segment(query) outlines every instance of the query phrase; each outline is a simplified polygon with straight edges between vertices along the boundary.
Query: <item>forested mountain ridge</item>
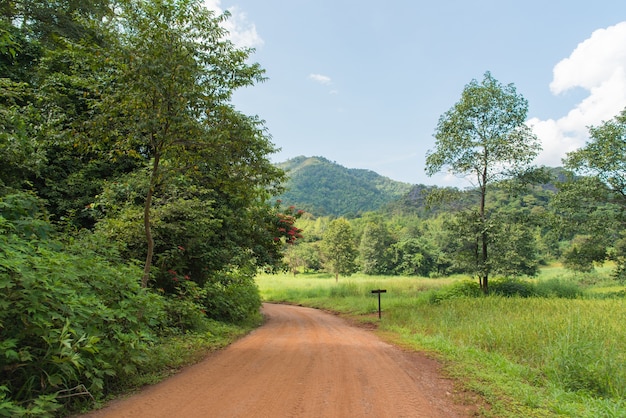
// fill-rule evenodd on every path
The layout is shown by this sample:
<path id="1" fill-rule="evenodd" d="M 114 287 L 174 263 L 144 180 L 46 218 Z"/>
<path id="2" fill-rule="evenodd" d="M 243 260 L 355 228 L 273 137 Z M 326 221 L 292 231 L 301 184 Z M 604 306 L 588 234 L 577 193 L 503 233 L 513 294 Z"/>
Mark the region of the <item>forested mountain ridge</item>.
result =
<path id="1" fill-rule="evenodd" d="M 411 187 L 409 191 L 397 200 L 390 202 L 386 208 L 390 212 L 405 214 L 417 214 L 425 218 L 443 211 L 455 211 L 472 206 L 478 197 L 474 188 L 459 189 L 451 187 L 442 188 L 442 187 L 418 184 Z M 557 191 L 557 184 L 565 182 L 573 174 L 561 167 L 550 168 L 546 166 L 545 173 L 549 179 L 547 182 L 529 187 L 524 187 L 523 191 L 507 192 L 505 185 L 496 183 L 491 186 L 495 194 L 488 200 L 488 204 L 501 206 L 508 204 L 512 194 L 517 193 L 523 195 L 523 201 L 528 201 L 530 206 L 535 205 L 545 207 L 550 199 Z M 446 193 L 446 198 L 431 206 L 428 200 L 429 193 Z"/>
<path id="2" fill-rule="evenodd" d="M 344 167 L 323 157 L 311 157 L 299 156 L 276 165 L 287 173 L 288 179 L 285 184 L 287 190 L 277 198 L 287 205 L 292 205 L 318 216 L 334 215 L 339 216 L 352 216 L 365 212 L 377 210 L 394 201 L 399 199 L 411 190 L 412 185 L 392 180 L 367 169 L 352 169 Z"/>
<path id="3" fill-rule="evenodd" d="M 287 173 L 288 178 L 285 183 L 286 191 L 278 197 L 285 205 L 293 205 L 316 216 L 341 216 L 352 217 L 369 211 L 388 211 L 398 213 L 412 213 L 427 217 L 445 210 L 458 210 L 472 205 L 474 199 L 471 187 L 463 190 L 450 187 L 445 188 L 420 184 L 413 185 L 393 180 L 370 170 L 347 168 L 320 156 L 311 157 L 299 156 L 276 165 Z M 527 190 L 527 193 L 542 201 L 546 199 L 545 193 L 556 192 L 556 183 L 565 181 L 567 173 L 563 168 L 547 168 L 552 181 Z M 445 202 L 440 202 L 434 207 L 429 207 L 427 197 L 431 193 L 445 190 L 450 194 Z M 498 201 L 507 200 L 502 196 L 496 196 Z"/>

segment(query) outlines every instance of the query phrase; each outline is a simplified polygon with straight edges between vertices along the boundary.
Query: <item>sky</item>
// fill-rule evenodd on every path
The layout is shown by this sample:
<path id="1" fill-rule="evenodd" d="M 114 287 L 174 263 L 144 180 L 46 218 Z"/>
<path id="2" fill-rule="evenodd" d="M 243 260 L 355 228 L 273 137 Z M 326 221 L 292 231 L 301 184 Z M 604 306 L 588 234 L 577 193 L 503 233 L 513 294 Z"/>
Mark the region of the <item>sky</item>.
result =
<path id="1" fill-rule="evenodd" d="M 207 6 L 219 13 L 228 10 L 232 16 L 224 24 L 234 44 L 256 49 L 251 59 L 266 70 L 267 81 L 235 92 L 233 103 L 239 111 L 262 118 L 274 144 L 280 151 L 269 157 L 275 163 L 299 156 L 321 156 L 349 168 L 368 169 L 395 180 L 413 184 L 465 187 L 472 186 L 467 180 L 445 173 L 427 176 L 424 169 L 427 152 L 435 148 L 434 133 L 440 116 L 457 103 L 465 86 L 473 80 L 482 81 L 486 70 L 503 85 L 513 84 L 529 104 L 528 123 L 542 143 L 543 150 L 535 161 L 536 165 L 561 166 L 565 154 L 584 145 L 588 139 L 588 128 L 613 118 L 626 107 L 626 1 L 622 0 L 386 0 L 204 0 Z"/>

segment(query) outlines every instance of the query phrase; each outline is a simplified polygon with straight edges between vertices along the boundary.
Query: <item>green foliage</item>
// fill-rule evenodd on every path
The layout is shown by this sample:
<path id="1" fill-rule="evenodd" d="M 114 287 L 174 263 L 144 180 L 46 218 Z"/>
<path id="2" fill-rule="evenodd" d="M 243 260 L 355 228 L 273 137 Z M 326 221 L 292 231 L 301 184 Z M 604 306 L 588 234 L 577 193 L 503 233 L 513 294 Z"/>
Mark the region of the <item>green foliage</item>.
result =
<path id="1" fill-rule="evenodd" d="M 2 330 L 4 354 L 0 359 L 1 381 L 12 401 L 34 406 L 43 399 L 52 399 L 57 392 L 83 383 L 95 397 L 103 394 L 107 384 L 136 370 L 145 359 L 145 351 L 155 338 L 151 329 L 162 320 L 162 310 L 157 296 L 139 290 L 137 279 L 139 271 L 132 265 L 113 264 L 90 250 L 89 246 L 78 242 L 66 247 L 54 240 L 30 233 L 41 225 L 36 216 L 24 215 L 12 221 L 2 215 L 12 213 L 11 204 L 4 199 L 0 216 L 2 232 L 0 240 L 0 286 L 3 290 L 0 302 L 0 326 Z M 30 219 L 33 227 L 27 227 Z"/>
<path id="2" fill-rule="evenodd" d="M 574 299 L 582 297 L 584 293 L 579 284 L 573 281 L 559 278 L 552 278 L 543 280 L 537 281 L 535 285 L 537 295 L 544 297 L 552 297 L 570 299 Z"/>
<path id="3" fill-rule="evenodd" d="M 412 276 L 421 276 L 428 277 L 435 269 L 435 252 L 431 245 L 423 239 L 417 238 L 411 238 L 396 243 L 391 246 L 390 250 L 392 254 L 393 266 L 393 273 L 401 275 Z"/>
<path id="4" fill-rule="evenodd" d="M 0 159 L 2 163 L 0 167 L 0 186 L 5 186 L 18 188 L 24 186 L 24 180 L 39 172 L 44 162 L 43 152 L 36 139 L 36 127 L 37 111 L 31 103 L 35 100 L 32 90 L 26 83 L 16 82 L 6 78 L 0 78 Z"/>
<path id="5" fill-rule="evenodd" d="M 141 268 L 124 261 L 124 256 L 101 234 L 84 231 L 66 243 L 55 240 L 56 234 L 40 212 L 41 202 L 28 194 L 13 194 L 0 200 L 0 328 L 2 338 L 0 345 L 0 411 L 11 416 L 50 416 L 61 407 L 68 408 L 81 398 L 61 398 L 61 392 L 83 384 L 96 399 L 126 387 L 144 372 L 156 369 L 151 362 L 151 355 L 163 337 L 211 330 L 208 316 L 239 323 L 258 317 L 260 304 L 258 290 L 249 272 L 226 272 L 202 287 L 185 277 L 169 273 L 173 291 L 168 295 L 160 295 L 140 287 Z"/>
<path id="6" fill-rule="evenodd" d="M 525 169 L 537 154 L 540 148 L 538 141 L 525 123 L 528 105 L 527 101 L 517 93 L 513 84 L 503 86 L 487 71 L 482 82 L 472 80 L 463 90 L 461 100 L 440 118 L 435 134 L 436 142 L 436 150 L 427 155 L 426 171 L 432 175 L 444 167 L 449 167 L 453 173 L 474 176 L 480 188 L 499 179 L 511 177 L 513 173 Z"/>
<path id="7" fill-rule="evenodd" d="M 285 255 L 286 262 L 292 272 L 296 275 L 301 270 L 305 273 L 311 271 L 319 271 L 322 267 L 319 251 L 316 243 L 304 242 L 300 242 L 287 248 Z"/>
<path id="8" fill-rule="evenodd" d="M 223 272 L 204 286 L 203 304 L 206 310 L 206 314 L 212 318 L 237 323 L 258 315 L 261 302 L 257 286 L 254 280 L 254 275 L 243 271 Z"/>
<path id="9" fill-rule="evenodd" d="M 356 259 L 358 252 L 350 223 L 344 218 L 338 218 L 330 223 L 324 234 L 321 248 L 323 257 L 323 263 L 328 270 L 335 275 L 335 279 L 338 280 L 339 275 L 348 276 L 357 271 Z"/>
<path id="10" fill-rule="evenodd" d="M 492 280 L 489 293 L 491 295 L 506 297 L 519 297 L 526 298 L 535 297 L 575 299 L 583 296 L 584 293 L 579 284 L 570 280 L 564 280 L 556 278 L 546 280 L 534 281 L 524 280 L 516 278 L 501 278 Z M 430 301 L 434 303 L 438 303 L 444 300 L 462 297 L 479 297 L 483 295 L 477 282 L 467 280 L 463 280 L 435 291 L 430 294 Z"/>
<path id="11" fill-rule="evenodd" d="M 626 282 L 626 235 L 623 231 L 620 236 L 613 245 L 613 247 L 608 250 L 608 258 L 613 261 L 614 261 L 616 266 L 613 275 L 614 279 L 623 283 Z"/>
<path id="12" fill-rule="evenodd" d="M 576 233 L 589 236 L 585 244 L 579 238 L 565 255 L 565 261 L 574 269 L 587 270 L 593 267 L 593 263 L 608 257 L 616 262 L 615 278 L 623 281 L 625 268 L 621 232 L 626 221 L 624 217 L 626 203 L 626 108 L 621 113 L 613 119 L 598 126 L 589 128 L 591 140 L 583 147 L 568 154 L 565 160 L 565 166 L 586 177 L 566 183 L 561 198 L 555 202 L 558 209 L 566 214 L 563 218 L 565 226 L 575 229 L 575 222 L 579 225 Z M 581 223 L 580 215 L 574 219 L 568 215 L 572 213 L 584 215 Z"/>
<path id="13" fill-rule="evenodd" d="M 622 206 L 626 204 L 626 108 L 612 120 L 605 122 L 599 126 L 589 128 L 591 139 L 584 147 L 568 154 L 565 162 L 567 167 L 579 173 L 597 178 L 615 194 L 615 198 L 620 201 Z"/>
<path id="14" fill-rule="evenodd" d="M 364 230 L 361 236 L 359 248 L 359 254 L 361 269 L 365 274 L 386 274 L 390 272 L 389 247 L 392 243 L 392 238 L 387 228 L 383 219 L 369 221 L 366 225 Z"/>
<path id="15" fill-rule="evenodd" d="M 521 179 L 528 172 L 530 164 L 540 150 L 540 142 L 525 123 L 528 106 L 527 101 L 517 93 L 512 83 L 504 87 L 487 72 L 482 82 L 474 80 L 464 88 L 460 101 L 444 114 L 439 120 L 435 135 L 436 141 L 436 151 L 429 151 L 426 160 L 426 172 L 431 175 L 445 168 L 458 175 L 471 176 L 475 179 L 479 194 L 477 214 L 477 218 L 471 217 L 467 239 L 477 247 L 473 254 L 475 271 L 483 291 L 488 292 L 488 278 L 491 271 L 490 255 L 490 217 L 486 207 L 487 190 L 495 181 L 513 178 Z"/>
<path id="16" fill-rule="evenodd" d="M 570 247 L 564 251 L 562 256 L 563 264 L 565 267 L 575 271 L 584 272 L 588 272 L 592 271 L 594 267 L 594 263 L 601 263 L 606 259 L 607 255 L 605 246 L 594 237 L 587 235 L 577 235 L 571 242 Z"/>
<path id="17" fill-rule="evenodd" d="M 498 216 L 493 216 L 490 223 L 490 235 L 489 233 L 491 255 L 490 260 L 491 271 L 495 274 L 502 275 L 507 277 L 534 276 L 538 273 L 537 250 L 537 242 L 533 234 L 532 221 L 526 217 L 518 219 L 513 215 L 509 213 Z"/>
<path id="18" fill-rule="evenodd" d="M 482 294 L 479 284 L 474 281 L 463 280 L 442 289 L 431 292 L 429 299 L 431 303 L 439 303 L 445 300 L 463 297 L 480 297 Z"/>
<path id="19" fill-rule="evenodd" d="M 192 281 L 187 277 L 178 277 L 176 272 L 171 271 L 172 276 L 171 279 L 174 284 L 175 291 L 167 296 L 165 300 L 166 321 L 165 325 L 166 329 L 174 333 L 181 333 L 193 331 L 202 331 L 205 325 L 206 310 L 204 302 L 207 292 L 196 283 Z"/>
<path id="20" fill-rule="evenodd" d="M 91 122 L 87 140 L 98 148 L 107 147 L 117 154 L 128 154 L 144 160 L 148 169 L 149 187 L 145 190 L 142 215 L 146 246 L 146 252 L 142 287 L 148 285 L 155 249 L 152 213 L 153 199 L 157 187 L 168 180 L 161 174 L 164 169 L 174 172 L 191 172 L 201 186 L 211 165 L 221 153 L 211 154 L 224 143 L 244 138 L 248 141 L 261 139 L 266 147 L 256 147 L 253 152 L 272 150 L 267 139 L 257 127 L 259 123 L 255 118 L 246 117 L 233 110 L 229 102 L 234 90 L 263 80 L 263 71 L 258 64 L 250 64 L 248 60 L 251 50 L 237 48 L 225 38 L 224 29 L 220 25 L 225 17 L 217 18 L 198 0 L 164 0 L 153 2 L 138 2 L 122 3 L 116 33 L 119 44 L 110 46 L 112 80 L 97 105 L 97 116 Z M 240 180 L 242 175 L 256 173 L 256 166 L 266 167 L 263 156 L 257 161 L 228 160 L 239 168 L 232 176 Z M 247 189 L 255 189 L 267 181 L 258 179 L 247 185 Z M 276 180 L 276 171 L 262 175 Z M 244 202 L 250 206 L 250 198 Z"/>
<path id="21" fill-rule="evenodd" d="M 489 290 L 491 294 L 506 297 L 521 297 L 525 298 L 535 296 L 536 292 L 534 283 L 517 279 L 504 279 L 500 280 L 492 280 L 491 285 Z"/>

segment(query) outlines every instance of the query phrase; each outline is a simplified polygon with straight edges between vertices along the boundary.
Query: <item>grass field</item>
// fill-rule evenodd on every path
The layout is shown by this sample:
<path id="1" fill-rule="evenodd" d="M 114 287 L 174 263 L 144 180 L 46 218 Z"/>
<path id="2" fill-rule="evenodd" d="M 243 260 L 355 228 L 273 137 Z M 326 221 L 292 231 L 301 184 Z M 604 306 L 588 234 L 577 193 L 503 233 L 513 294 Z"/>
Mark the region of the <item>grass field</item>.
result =
<path id="1" fill-rule="evenodd" d="M 575 299 L 502 296 L 433 298 L 433 294 L 444 291 L 464 278 L 431 279 L 411 277 L 386 277 L 357 275 L 335 281 L 330 275 L 261 275 L 256 279 L 263 299 L 267 301 L 288 302 L 338 311 L 364 321 L 377 323 L 381 336 L 405 347 L 428 352 L 442 360 L 448 373 L 457 379 L 463 387 L 481 395 L 489 405 L 483 415 L 499 417 L 626 417 L 626 327 L 626 299 L 617 292 L 625 289 L 608 279 L 608 268 L 598 269 L 593 273 L 571 275 L 556 265 L 543 270 L 538 280 L 578 286 L 583 290 Z M 382 320 L 377 317 L 378 301 L 372 289 L 387 289 L 382 296 Z"/>

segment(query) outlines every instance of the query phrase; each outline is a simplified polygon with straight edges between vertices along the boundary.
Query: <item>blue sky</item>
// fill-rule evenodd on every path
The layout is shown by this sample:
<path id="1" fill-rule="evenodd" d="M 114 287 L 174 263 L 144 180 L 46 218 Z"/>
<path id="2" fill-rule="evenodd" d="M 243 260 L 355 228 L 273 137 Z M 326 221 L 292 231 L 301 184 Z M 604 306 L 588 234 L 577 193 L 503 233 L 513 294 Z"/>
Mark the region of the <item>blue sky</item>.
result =
<path id="1" fill-rule="evenodd" d="M 270 157 L 276 163 L 300 155 L 325 157 L 346 167 L 369 169 L 398 181 L 464 187 L 471 183 L 444 173 L 429 178 L 424 172 L 425 156 L 436 145 L 433 136 L 439 117 L 457 102 L 465 85 L 473 79 L 481 80 L 487 70 L 502 84 L 513 83 L 529 103 L 528 122 L 542 141 L 544 150 L 535 163 L 558 167 L 566 152 L 580 147 L 587 139 L 587 127 L 612 118 L 626 107 L 626 2 L 622 0 L 529 0 L 525 1 L 489 0 L 392 0 L 388 1 L 354 0 L 205 0 L 209 7 L 218 11 L 229 10 L 232 16 L 225 25 L 235 43 L 257 49 L 252 59 L 266 69 L 269 81 L 237 92 L 234 98 L 235 106 L 244 113 L 257 115 L 265 120 L 273 143 L 282 150 Z"/>

